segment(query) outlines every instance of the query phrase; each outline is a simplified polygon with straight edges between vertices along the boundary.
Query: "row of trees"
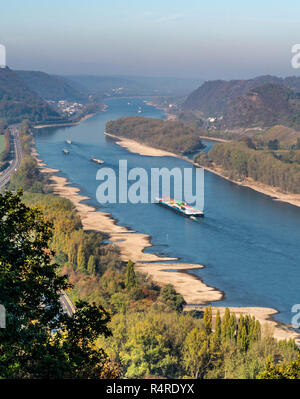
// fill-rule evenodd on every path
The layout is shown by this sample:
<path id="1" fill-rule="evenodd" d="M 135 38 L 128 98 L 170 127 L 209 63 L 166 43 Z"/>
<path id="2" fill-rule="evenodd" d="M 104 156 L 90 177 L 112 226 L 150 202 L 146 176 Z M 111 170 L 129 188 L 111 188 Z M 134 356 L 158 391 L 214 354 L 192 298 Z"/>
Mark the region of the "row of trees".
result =
<path id="1" fill-rule="evenodd" d="M 9 164 L 8 161 L 9 161 L 10 151 L 10 133 L 9 129 L 6 128 L 3 133 L 4 137 L 4 148 L 2 152 L 0 154 L 0 171 L 4 170 Z"/>
<path id="2" fill-rule="evenodd" d="M 185 313 L 168 310 L 165 304 L 156 301 L 148 311 L 129 311 L 116 313 L 109 324 L 113 335 L 105 339 L 99 337 L 99 341 L 112 360 L 121 364 L 123 375 L 128 378 L 162 377 L 167 378 L 180 378 L 184 377 L 195 378 L 257 378 L 263 375 L 266 362 L 271 358 L 273 363 L 277 364 L 283 360 L 288 364 L 297 360 L 299 353 L 293 341 L 285 341 L 277 342 L 269 335 L 262 334 L 260 323 L 250 316 L 242 316 L 238 319 L 227 308 L 222 318 L 219 312 L 214 316 L 210 307 L 205 308 L 204 317 L 197 317 L 189 312 Z"/>
<path id="3" fill-rule="evenodd" d="M 265 184 L 276 187 L 279 187 L 282 191 L 294 193 L 300 193 L 300 165 L 297 163 L 286 163 L 278 159 L 271 153 L 255 150 L 248 147 L 242 142 L 232 142 L 230 143 L 218 143 L 210 150 L 208 154 L 200 154 L 195 157 L 195 162 L 205 166 L 210 166 L 214 164 L 221 166 L 230 178 L 237 180 L 241 180 L 248 177 Z"/>

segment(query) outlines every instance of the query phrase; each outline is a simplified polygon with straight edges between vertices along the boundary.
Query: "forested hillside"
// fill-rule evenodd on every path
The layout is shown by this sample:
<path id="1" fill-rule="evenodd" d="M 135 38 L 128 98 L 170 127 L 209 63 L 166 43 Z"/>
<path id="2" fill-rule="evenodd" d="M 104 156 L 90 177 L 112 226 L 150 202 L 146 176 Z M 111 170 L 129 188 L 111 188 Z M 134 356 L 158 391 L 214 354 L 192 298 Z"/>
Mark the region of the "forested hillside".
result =
<path id="1" fill-rule="evenodd" d="M 293 150 L 288 153 L 284 153 L 285 158 L 281 159 L 277 151 L 263 150 L 258 150 L 250 146 L 243 142 L 232 142 L 230 143 L 218 143 L 210 150 L 208 154 L 201 153 L 195 157 L 195 161 L 201 165 L 206 166 L 218 166 L 222 168 L 227 176 L 235 180 L 242 180 L 246 178 L 250 178 L 270 186 L 279 187 L 283 192 L 300 193 L 300 157 Z M 272 144 L 277 147 L 277 143 L 271 142 L 269 146 Z M 290 153 L 290 157 L 286 156 Z"/>
<path id="2" fill-rule="evenodd" d="M 279 84 L 289 88 L 295 91 L 300 91 L 300 77 L 295 77 L 279 78 L 275 76 L 266 75 L 268 76 L 261 76 L 253 79 L 243 80 L 232 80 L 228 81 L 220 80 L 207 81 L 201 86 L 189 95 L 183 105 L 183 110 L 197 110 L 201 111 L 206 115 L 222 114 L 230 102 L 234 99 L 257 87 L 267 84 Z"/>
<path id="3" fill-rule="evenodd" d="M 224 111 L 223 118 L 220 123 L 221 130 L 232 130 L 240 128 L 248 128 L 259 126 L 263 128 L 280 124 L 300 129 L 300 95 L 295 93 L 290 89 L 278 84 L 265 84 L 254 89 L 232 100 L 227 106 Z"/>
<path id="4" fill-rule="evenodd" d="M 66 80 L 62 77 L 58 76 L 50 75 L 46 73 L 38 71 L 25 71 L 19 70 L 15 71 L 21 80 L 24 81 L 27 86 L 45 100 L 63 100 L 85 102 L 88 100 L 88 96 L 78 90 L 72 86 L 71 82 Z"/>
<path id="5" fill-rule="evenodd" d="M 34 92 L 22 81 L 16 73 L 8 68 L 0 68 L 0 119 L 6 119 L 7 123 L 19 122 L 25 119 L 32 121 L 53 120 L 61 119 L 61 115 L 57 111 L 52 108 Z"/>

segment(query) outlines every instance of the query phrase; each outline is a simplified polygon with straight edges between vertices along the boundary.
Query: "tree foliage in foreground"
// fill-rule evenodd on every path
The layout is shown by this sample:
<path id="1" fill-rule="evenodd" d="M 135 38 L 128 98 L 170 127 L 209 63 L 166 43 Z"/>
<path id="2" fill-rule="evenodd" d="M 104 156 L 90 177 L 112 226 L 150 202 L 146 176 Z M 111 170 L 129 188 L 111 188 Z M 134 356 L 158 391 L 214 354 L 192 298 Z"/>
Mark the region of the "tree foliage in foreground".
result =
<path id="1" fill-rule="evenodd" d="M 125 312 L 116 313 L 109 324 L 113 335 L 104 340 L 100 337 L 100 342 L 111 358 L 122 364 L 122 374 L 127 378 L 161 377 L 166 378 L 181 378 L 185 377 L 203 379 L 218 378 L 251 379 L 256 378 L 264 371 L 265 365 L 269 355 L 274 363 L 295 361 L 300 354 L 293 341 L 276 341 L 270 334 L 262 335 L 259 321 L 247 315 L 238 318 L 227 309 L 221 318 L 219 311 L 213 317 L 211 308 L 207 307 L 202 318 L 196 318 L 190 312 L 184 313 L 174 311 L 164 304 L 157 302 L 142 311 L 134 311 L 129 309 Z"/>
<path id="2" fill-rule="evenodd" d="M 264 371 L 259 374 L 258 378 L 261 379 L 300 379 L 300 357 L 296 360 L 286 362 L 282 362 L 278 364 L 274 364 L 270 358 L 267 360 Z"/>
<path id="3" fill-rule="evenodd" d="M 71 317 L 67 316 L 62 309 L 60 301 L 60 291 L 70 288 L 65 276 L 57 275 L 57 266 L 53 261 L 53 253 L 47 247 L 52 235 L 51 223 L 45 221 L 41 212 L 35 208 L 31 209 L 23 204 L 21 200 L 21 192 L 14 194 L 10 192 L 0 195 L 0 303 L 6 308 L 6 328 L 0 330 L 0 377 L 5 378 L 98 378 L 108 376 L 117 376 L 118 372 L 110 363 L 104 351 L 95 346 L 95 341 L 101 334 L 105 337 L 109 336 L 110 332 L 107 326 L 111 316 L 100 306 L 92 305 L 82 301 L 76 304 L 78 311 Z"/>

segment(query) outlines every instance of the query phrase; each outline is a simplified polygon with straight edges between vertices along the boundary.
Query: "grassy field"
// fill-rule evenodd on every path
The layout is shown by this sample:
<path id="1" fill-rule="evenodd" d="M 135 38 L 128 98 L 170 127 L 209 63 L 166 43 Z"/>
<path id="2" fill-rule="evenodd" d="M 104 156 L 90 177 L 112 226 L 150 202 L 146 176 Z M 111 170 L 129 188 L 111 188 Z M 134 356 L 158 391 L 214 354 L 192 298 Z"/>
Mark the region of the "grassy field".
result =
<path id="1" fill-rule="evenodd" d="M 0 154 L 3 152 L 4 148 L 4 135 L 0 135 Z"/>

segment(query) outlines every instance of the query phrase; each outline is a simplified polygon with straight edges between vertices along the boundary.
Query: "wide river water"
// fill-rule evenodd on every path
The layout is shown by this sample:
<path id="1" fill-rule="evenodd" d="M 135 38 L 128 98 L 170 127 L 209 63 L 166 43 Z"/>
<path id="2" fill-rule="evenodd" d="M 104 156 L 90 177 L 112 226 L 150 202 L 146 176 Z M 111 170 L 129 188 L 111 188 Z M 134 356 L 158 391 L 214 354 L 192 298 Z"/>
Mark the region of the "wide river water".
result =
<path id="1" fill-rule="evenodd" d="M 143 97 L 132 99 L 112 99 L 106 102 L 108 106 L 107 111 L 99 114 L 73 127 L 47 128 L 38 130 L 36 134 L 36 146 L 42 160 L 50 167 L 58 169 L 75 186 L 79 187 L 82 193 L 92 198 L 88 202 L 111 214 L 120 224 L 149 235 L 153 246 L 145 251 L 180 258 L 181 263 L 202 263 L 206 268 L 196 272 L 205 283 L 224 292 L 224 300 L 216 303 L 223 306 L 258 306 L 275 308 L 280 312 L 275 318 L 280 321 L 291 324 L 291 307 L 300 302 L 299 284 L 300 280 L 300 208 L 287 204 L 274 201 L 269 197 L 247 188 L 238 186 L 211 173 L 205 171 L 205 218 L 198 222 L 190 220 L 154 204 L 106 204 L 102 206 L 96 201 L 96 190 L 99 184 L 95 177 L 99 167 L 88 159 L 93 156 L 103 159 L 106 166 L 117 170 L 119 159 L 127 159 L 129 169 L 133 167 L 142 167 L 148 170 L 153 167 L 181 168 L 192 167 L 190 163 L 180 159 L 169 157 L 147 157 L 131 153 L 116 144 L 104 135 L 106 121 L 127 115 L 140 115 L 148 117 L 165 118 L 164 112 L 145 104 Z M 67 145 L 71 155 L 65 156 L 61 151 Z M 69 147 L 64 141 L 69 137 L 73 143 Z M 137 113 L 139 107 L 143 108 L 141 113 Z"/>

